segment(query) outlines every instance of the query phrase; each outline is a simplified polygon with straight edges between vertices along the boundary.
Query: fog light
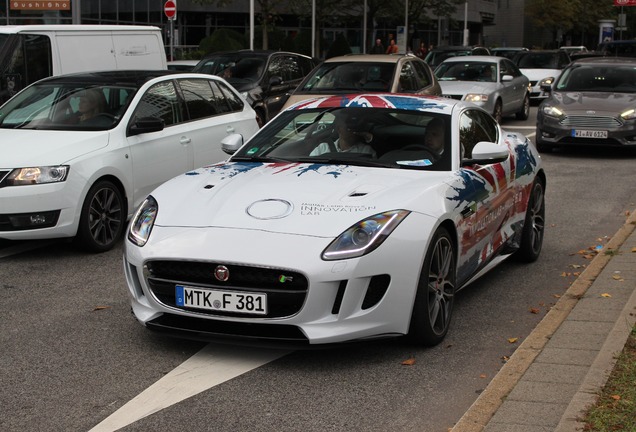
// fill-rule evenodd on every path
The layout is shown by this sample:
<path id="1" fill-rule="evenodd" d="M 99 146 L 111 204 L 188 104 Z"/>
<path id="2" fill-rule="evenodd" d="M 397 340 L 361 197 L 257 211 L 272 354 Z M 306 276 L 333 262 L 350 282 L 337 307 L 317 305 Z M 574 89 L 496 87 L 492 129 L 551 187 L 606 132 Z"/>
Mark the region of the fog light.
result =
<path id="1" fill-rule="evenodd" d="M 60 210 L 50 211 L 32 213 L 16 214 L 8 215 L 4 215 L 5 222 L 8 219 L 9 225 L 1 224 L 3 230 L 23 230 L 45 228 L 55 226 L 59 218 Z"/>

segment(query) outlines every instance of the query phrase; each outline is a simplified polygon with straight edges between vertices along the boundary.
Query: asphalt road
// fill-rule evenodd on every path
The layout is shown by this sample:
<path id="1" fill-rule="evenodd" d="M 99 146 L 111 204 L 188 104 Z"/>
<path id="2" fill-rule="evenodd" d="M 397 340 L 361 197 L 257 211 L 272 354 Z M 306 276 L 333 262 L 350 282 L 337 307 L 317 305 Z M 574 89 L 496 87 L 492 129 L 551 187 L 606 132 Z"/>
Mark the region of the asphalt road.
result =
<path id="1" fill-rule="evenodd" d="M 546 197 L 547 227 L 542 255 L 534 265 L 506 262 L 459 294 L 451 330 L 443 344 L 429 349 L 415 348 L 395 339 L 333 349 L 291 352 L 197 343 L 160 337 L 142 328 L 131 315 L 122 271 L 121 246 L 105 254 L 89 255 L 76 251 L 68 242 L 0 242 L 0 407 L 0 431 L 48 430 L 86 431 L 91 430 L 157 431 L 178 429 L 196 431 L 446 431 L 461 417 L 509 357 L 589 261 L 580 251 L 603 244 L 624 224 L 626 212 L 636 209 L 636 189 L 633 182 L 636 152 L 578 148 L 542 155 L 548 178 Z M 535 107 L 529 121 L 504 120 L 505 129 L 519 129 L 533 138 Z"/>

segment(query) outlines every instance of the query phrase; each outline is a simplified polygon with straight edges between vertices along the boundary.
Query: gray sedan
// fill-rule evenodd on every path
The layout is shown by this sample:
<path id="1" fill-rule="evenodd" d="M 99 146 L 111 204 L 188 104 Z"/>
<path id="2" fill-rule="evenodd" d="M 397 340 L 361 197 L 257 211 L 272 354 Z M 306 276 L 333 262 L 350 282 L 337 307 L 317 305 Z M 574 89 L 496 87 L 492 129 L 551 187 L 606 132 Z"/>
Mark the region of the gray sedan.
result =
<path id="1" fill-rule="evenodd" d="M 585 58 L 573 62 L 566 68 L 551 88 L 548 84 L 541 87 L 543 91 L 548 92 L 549 96 L 539 107 L 537 117 L 536 143 L 539 151 L 548 151 L 557 145 L 636 146 L 636 58 L 604 58 Z"/>
<path id="2" fill-rule="evenodd" d="M 459 100 L 469 101 L 483 108 L 491 113 L 499 123 L 504 116 L 515 115 L 520 121 L 528 118 L 530 105 L 528 89 L 529 81 L 509 59 L 491 56 L 451 57 L 442 63 L 435 69 L 435 74 L 442 89 L 443 96 Z"/>

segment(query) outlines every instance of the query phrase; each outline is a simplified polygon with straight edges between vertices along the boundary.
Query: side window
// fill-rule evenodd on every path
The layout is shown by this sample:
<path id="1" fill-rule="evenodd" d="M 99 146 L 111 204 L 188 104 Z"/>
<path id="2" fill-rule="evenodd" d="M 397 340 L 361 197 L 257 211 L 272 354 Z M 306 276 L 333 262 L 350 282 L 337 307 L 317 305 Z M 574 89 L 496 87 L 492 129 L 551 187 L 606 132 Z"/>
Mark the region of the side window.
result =
<path id="1" fill-rule="evenodd" d="M 414 68 L 412 62 L 405 62 L 402 67 L 400 73 L 400 77 L 399 81 L 400 85 L 399 90 L 402 92 L 414 92 L 418 90 L 416 76 Z"/>
<path id="2" fill-rule="evenodd" d="M 313 68 L 313 64 L 312 66 L 311 60 L 305 57 L 298 57 L 298 63 L 300 67 L 302 76 L 303 77 L 309 74 L 309 73 Z"/>
<path id="3" fill-rule="evenodd" d="M 212 89 L 208 80 L 200 79 L 179 79 L 178 83 L 185 102 L 185 104 L 190 120 L 195 120 L 214 116 L 220 112 L 215 103 L 216 101 Z"/>
<path id="4" fill-rule="evenodd" d="M 504 74 L 508 74 L 513 76 L 514 77 L 518 77 L 522 75 L 518 68 L 509 60 L 503 60 L 501 63 L 502 71 L 502 75 Z"/>
<path id="5" fill-rule="evenodd" d="M 24 40 L 24 45 L 26 64 L 26 71 L 27 81 L 29 84 L 41 79 L 52 75 L 52 61 L 50 41 L 47 36 L 35 35 L 27 35 Z"/>
<path id="6" fill-rule="evenodd" d="M 460 144 L 462 148 L 464 158 L 471 158 L 473 148 L 477 143 L 482 141 L 493 142 L 497 143 L 497 127 L 495 121 L 487 115 L 477 110 L 468 110 L 461 114 L 460 121 Z"/>
<path id="7" fill-rule="evenodd" d="M 218 105 L 223 111 L 221 112 L 227 112 L 242 111 L 244 106 L 243 100 L 230 90 L 225 83 L 219 82 L 211 83 L 214 90 L 216 100 L 218 101 Z"/>
<path id="8" fill-rule="evenodd" d="M 286 57 L 285 64 L 285 71 L 287 76 L 283 78 L 286 81 L 290 80 L 293 81 L 302 79 L 303 75 L 301 66 L 298 61 L 298 57 L 294 56 Z"/>
<path id="9" fill-rule="evenodd" d="M 411 62 L 415 69 L 419 89 L 427 87 L 431 84 L 432 79 L 426 66 L 418 61 Z"/>
<path id="10" fill-rule="evenodd" d="M 280 76 L 284 82 L 286 78 L 285 76 L 285 72 L 284 57 L 278 56 L 272 57 L 268 66 L 268 74 L 269 78 L 276 76 Z"/>
<path id="11" fill-rule="evenodd" d="M 143 117 L 155 117 L 163 119 L 166 127 L 183 121 L 182 107 L 177 96 L 174 85 L 172 81 L 157 83 L 149 89 L 143 96 L 138 105 L 132 119 L 132 123 Z"/>

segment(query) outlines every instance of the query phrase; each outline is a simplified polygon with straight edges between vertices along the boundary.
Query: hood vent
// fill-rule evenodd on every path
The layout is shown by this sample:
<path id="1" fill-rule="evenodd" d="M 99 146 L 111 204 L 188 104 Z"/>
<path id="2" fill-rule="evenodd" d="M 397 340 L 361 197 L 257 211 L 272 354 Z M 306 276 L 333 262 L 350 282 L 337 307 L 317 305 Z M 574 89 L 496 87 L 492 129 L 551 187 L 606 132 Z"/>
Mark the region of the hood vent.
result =
<path id="1" fill-rule="evenodd" d="M 215 186 L 213 185 L 211 185 L 209 184 L 205 186 L 204 185 L 204 189 L 211 189 Z"/>
<path id="2" fill-rule="evenodd" d="M 349 197 L 353 198 L 365 196 L 369 193 L 366 192 L 354 192 L 350 194 Z"/>

